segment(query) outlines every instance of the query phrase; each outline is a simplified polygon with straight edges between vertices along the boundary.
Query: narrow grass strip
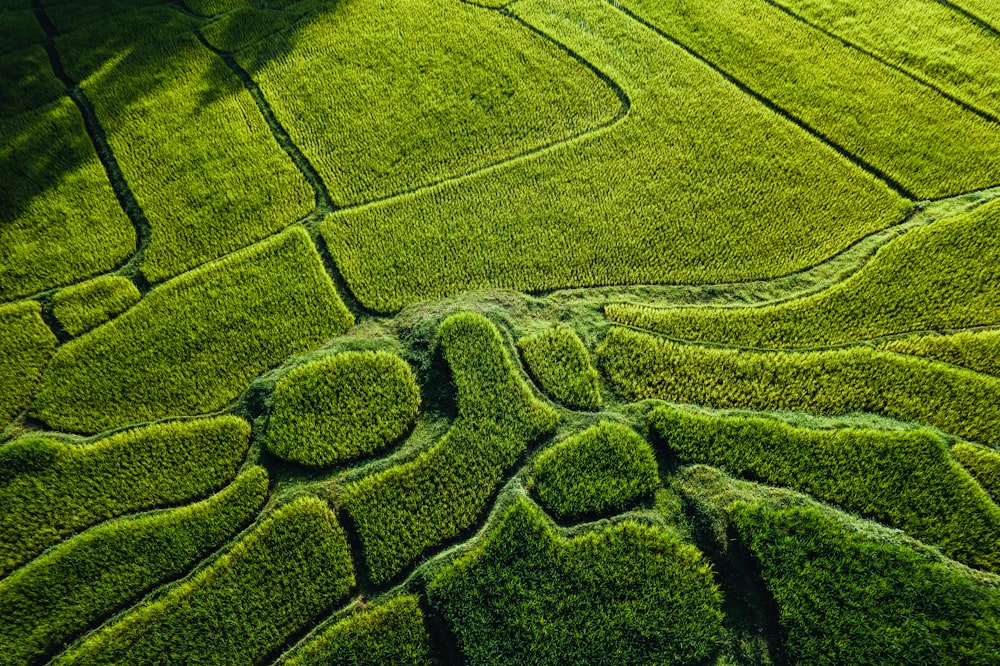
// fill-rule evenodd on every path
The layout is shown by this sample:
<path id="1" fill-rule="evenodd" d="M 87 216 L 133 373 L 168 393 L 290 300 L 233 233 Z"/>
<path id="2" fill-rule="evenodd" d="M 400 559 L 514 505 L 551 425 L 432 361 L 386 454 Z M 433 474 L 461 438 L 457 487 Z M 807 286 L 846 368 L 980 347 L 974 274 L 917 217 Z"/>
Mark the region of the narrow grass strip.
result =
<path id="1" fill-rule="evenodd" d="M 267 498 L 268 478 L 263 468 L 255 467 L 242 474 L 221 492 L 201 502 L 134 518 L 124 518 L 99 526 L 57 547 L 0 582 L 0 614 L 5 618 L 0 627 L 0 662 L 7 664 L 34 663 L 55 652 L 71 638 L 163 581 L 176 577 L 218 548 L 242 527 L 250 523 Z"/>
<path id="2" fill-rule="evenodd" d="M 884 341 L 876 346 L 881 349 L 938 360 L 995 376 L 1000 377 L 1000 330 L 983 330 L 981 331 L 963 331 L 952 334 L 940 334 L 934 333 L 920 334 Z"/>
<path id="3" fill-rule="evenodd" d="M 68 536 L 101 521 L 131 512 L 197 499 L 222 486 L 235 475 L 249 446 L 250 424 L 236 417 L 225 416 L 212 419 L 167 423 L 128 431 L 85 445 L 69 444 L 37 436 L 26 436 L 0 448 L 0 504 L 6 508 L 0 515 L 0 576 Z"/>

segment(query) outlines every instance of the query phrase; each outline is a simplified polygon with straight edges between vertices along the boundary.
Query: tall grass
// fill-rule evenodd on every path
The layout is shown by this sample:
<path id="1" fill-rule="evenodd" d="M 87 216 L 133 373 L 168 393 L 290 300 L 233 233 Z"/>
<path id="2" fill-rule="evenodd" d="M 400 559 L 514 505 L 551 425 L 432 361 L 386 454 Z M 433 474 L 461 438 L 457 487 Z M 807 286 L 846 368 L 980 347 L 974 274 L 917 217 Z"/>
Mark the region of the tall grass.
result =
<path id="1" fill-rule="evenodd" d="M 108 324 L 64 345 L 54 356 L 40 384 L 30 411 L 53 427 L 92 434 L 113 427 L 178 415 L 206 413 L 221 409 L 238 396 L 252 378 L 296 352 L 303 352 L 348 329 L 354 319 L 341 301 L 307 233 L 298 226 L 260 244 L 190 272 L 153 290 L 136 306 Z"/>
<path id="2" fill-rule="evenodd" d="M 5 619 L 0 625 L 0 662 L 7 664 L 36 662 L 55 651 L 72 637 L 164 580 L 177 576 L 209 554 L 250 521 L 266 500 L 268 487 L 267 475 L 263 468 L 255 467 L 241 475 L 221 492 L 201 502 L 135 518 L 125 518 L 99 526 L 57 547 L 0 582 L 0 613 Z"/>
<path id="3" fill-rule="evenodd" d="M 560 402 L 573 409 L 598 410 L 602 404 L 599 386 L 599 375 L 592 365 L 586 348 L 574 330 L 564 326 L 559 326 L 519 339 L 517 344 L 531 373 L 537 380 L 544 391 Z"/>
<path id="4" fill-rule="evenodd" d="M 1000 504 L 1000 453 L 995 450 L 965 442 L 955 443 L 952 449 L 953 455 L 977 480 L 996 502 Z"/>
<path id="5" fill-rule="evenodd" d="M 364 305 L 380 312 L 393 312 L 412 302 L 447 296 L 470 289 L 498 287 L 532 291 L 577 286 L 636 284 L 733 282 L 779 276 L 809 267 L 844 249 L 858 238 L 902 219 L 911 205 L 817 139 L 753 100 L 707 66 L 608 5 L 584 0 L 525 0 L 510 10 L 578 53 L 618 83 L 631 101 L 628 113 L 612 127 L 564 147 L 548 151 L 489 172 L 451 182 L 424 193 L 331 215 L 321 229 L 350 287 Z"/>
<path id="6" fill-rule="evenodd" d="M 674 308 L 658 309 L 626 304 L 608 305 L 606 315 L 614 321 L 667 334 L 679 338 L 725 342 L 757 347 L 795 347 L 846 342 L 914 331 L 952 329 L 1000 322 L 1000 202 L 989 203 L 971 212 L 916 229 L 880 249 L 868 264 L 843 282 L 814 295 L 771 306 L 723 308 Z"/>
<path id="7" fill-rule="evenodd" d="M 266 438 L 267 448 L 280 457 L 311 466 L 331 466 L 374 453 L 399 440 L 419 414 L 420 394 L 413 371 L 401 358 L 387 352 L 360 351 L 340 353 L 296 368 L 280 379 L 275 388 Z"/>
<path id="8" fill-rule="evenodd" d="M 331 510 L 318 498 L 303 497 L 275 511 L 225 554 L 181 584 L 149 604 L 141 606 L 90 636 L 82 644 L 57 658 L 54 664 L 257 664 L 297 632 L 315 622 L 346 595 L 355 583 L 346 536 Z"/>
<path id="9" fill-rule="evenodd" d="M 65 331 L 71 335 L 79 335 L 116 316 L 141 300 L 141 295 L 133 282 L 124 277 L 115 275 L 106 275 L 60 290 L 53 299 L 53 313 Z"/>
<path id="10" fill-rule="evenodd" d="M 522 498 L 515 501 L 492 529 L 467 552 L 437 574 L 427 586 L 430 603 L 442 613 L 452 627 L 460 648 L 470 664 L 590 664 L 594 665 L 679 664 L 707 662 L 721 642 L 720 595 L 709 566 L 700 551 L 665 529 L 627 521 L 571 538 L 560 536 L 534 503 Z"/>
<path id="11" fill-rule="evenodd" d="M 342 497 L 343 506 L 359 531 L 373 584 L 385 583 L 425 551 L 463 532 L 483 513 L 487 501 L 509 469 L 532 441 L 554 429 L 559 416 L 550 408 L 535 398 L 516 371 L 497 328 L 485 316 L 475 313 L 459 313 L 444 320 L 437 333 L 441 352 L 450 369 L 457 396 L 458 418 L 443 437 L 411 462 L 381 471 L 345 487 Z"/>
<path id="12" fill-rule="evenodd" d="M 8 305 L 0 305 L 0 424 L 5 424 L 25 406 L 46 364 L 53 353 L 58 341 L 41 317 L 41 305 L 31 300 Z"/>
<path id="13" fill-rule="evenodd" d="M 1000 377 L 1000 330 L 983 330 L 981 331 L 964 331 L 952 334 L 919 334 L 885 341 L 877 345 L 881 349 L 934 359 L 988 374 Z"/>
<path id="14" fill-rule="evenodd" d="M 86 445 L 68 444 L 37 436 L 26 436 L 0 448 L 0 502 L 6 509 L 0 513 L 0 576 L 77 531 L 104 520 L 132 512 L 195 499 L 214 491 L 234 476 L 249 446 L 250 426 L 240 418 L 227 416 L 210 419 L 162 424 L 123 432 Z"/>

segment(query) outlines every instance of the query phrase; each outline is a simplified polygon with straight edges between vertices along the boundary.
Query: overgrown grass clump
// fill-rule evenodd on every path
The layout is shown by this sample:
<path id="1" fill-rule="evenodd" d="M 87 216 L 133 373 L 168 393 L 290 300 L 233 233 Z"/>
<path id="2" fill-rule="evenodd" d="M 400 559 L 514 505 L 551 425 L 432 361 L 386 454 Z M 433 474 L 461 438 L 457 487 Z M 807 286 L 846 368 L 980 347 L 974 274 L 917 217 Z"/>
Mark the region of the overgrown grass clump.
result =
<path id="1" fill-rule="evenodd" d="M 460 648 L 470 664 L 597 664 L 687 664 L 709 659 L 718 646 L 721 638 L 721 598 L 707 562 L 696 548 L 665 529 L 628 521 L 570 538 L 560 536 L 538 508 L 527 499 L 517 499 L 484 538 L 434 577 L 427 587 L 430 601 L 450 623 Z"/>
<path id="2" fill-rule="evenodd" d="M 334 664 L 341 666 L 378 666 L 382 665 L 415 666 L 428 666 L 432 665 L 430 639 L 424 624 L 424 617 L 415 595 L 406 595 L 355 613 L 325 629 L 312 638 L 290 658 L 281 663 L 285 666 L 320 666 Z"/>
<path id="3" fill-rule="evenodd" d="M 303 497 L 275 511 L 224 555 L 158 599 L 140 607 L 88 637 L 82 644 L 56 659 L 55 664 L 228 664 L 257 663 L 297 632 L 315 622 L 349 592 L 355 581 L 346 537 L 329 507 L 317 498 Z"/>
<path id="4" fill-rule="evenodd" d="M 849 278 L 817 294 L 771 306 L 719 308 L 686 307 L 661 309 L 629 304 L 611 304 L 605 309 L 609 318 L 620 323 L 664 333 L 677 338 L 731 343 L 755 347 L 796 347 L 847 342 L 915 331 L 954 329 L 1000 322 L 1000 257 L 1000 200 L 964 214 L 915 229 L 881 248 L 870 262 Z"/>
<path id="5" fill-rule="evenodd" d="M 296 227 L 256 246 L 190 272 L 151 291 L 138 305 L 98 330 L 64 345 L 50 362 L 31 407 L 32 414 L 54 427 L 87 433 L 174 415 L 199 414 L 221 409 L 238 396 L 251 379 L 294 353 L 305 351 L 346 330 L 354 320 L 339 297 L 306 230 Z"/>
<path id="6" fill-rule="evenodd" d="M 250 523 L 267 498 L 268 478 L 263 468 L 255 467 L 242 474 L 221 492 L 201 502 L 133 518 L 125 518 L 101 525 L 55 548 L 0 582 L 0 612 L 5 620 L 0 625 L 0 664 L 32 663 L 57 650 L 70 638 L 162 582 L 178 576 L 221 545 L 242 527 Z"/>
<path id="7" fill-rule="evenodd" d="M 742 407 L 760 410 L 804 411 L 826 415 L 862 410 L 933 426 L 963 438 L 987 445 L 1000 445 L 1000 414 L 995 407 L 1000 401 L 1000 379 L 935 362 L 863 347 L 807 352 L 761 352 L 678 343 L 627 329 L 611 328 L 598 353 L 604 368 L 615 388 L 632 400 L 651 398 L 723 408 Z"/>
<path id="8" fill-rule="evenodd" d="M 458 417 L 444 437 L 412 461 L 373 474 L 344 488 L 342 499 L 344 508 L 357 527 L 373 583 L 385 583 L 426 550 L 460 534 L 482 514 L 488 500 L 506 473 L 533 440 L 554 429 L 559 416 L 549 407 L 537 399 L 517 373 L 497 327 L 481 314 L 468 312 L 449 316 L 439 327 L 438 340 L 443 358 L 448 363 L 457 397 Z"/>
<path id="9" fill-rule="evenodd" d="M 0 424 L 5 424 L 11 419 L 26 405 L 45 366 L 56 347 L 58 340 L 42 319 L 40 304 L 32 300 L 0 306 Z"/>
<path id="10" fill-rule="evenodd" d="M 0 447 L 0 505 L 6 508 L 0 514 L 0 576 L 73 533 L 104 520 L 132 512 L 199 498 L 222 486 L 236 474 L 249 445 L 250 426 L 244 421 L 231 415 L 212 419 L 167 423 L 124 432 L 85 445 L 67 444 L 32 434 Z"/>
<path id="11" fill-rule="evenodd" d="M 273 408 L 268 425 L 266 441 L 269 450 L 282 458 L 311 466 L 330 466 L 377 452 L 400 438 L 417 417 L 420 404 L 420 394 L 414 373 L 403 359 L 389 352 L 350 351 L 341 353 L 295 368 L 279 380 L 273 394 Z"/>
<path id="12" fill-rule="evenodd" d="M 771 484 L 790 487 L 904 530 L 915 538 L 940 547 L 951 558 L 996 572 L 1000 570 L 1000 509 L 974 480 L 951 456 L 948 446 L 941 438 L 926 431 L 849 428 L 823 430 L 794 427 L 774 419 L 737 416 L 714 416 L 664 405 L 650 412 L 650 424 L 682 462 L 698 462 L 722 467 L 730 473 Z"/>
<path id="13" fill-rule="evenodd" d="M 482 288 L 506 288 L 528 291 L 600 285 L 733 282 L 785 275 L 824 261 L 862 236 L 900 221 L 912 205 L 820 141 L 752 99 L 707 66 L 606 3 L 583 0 L 521 0 L 507 9 L 568 47 L 613 79 L 630 101 L 628 114 L 613 126 L 556 150 L 545 151 L 490 171 L 443 184 L 426 193 L 333 213 L 321 229 L 352 291 L 365 306 L 380 312 L 393 312 L 410 303 Z M 725 219 L 725 226 L 706 222 Z"/>
<path id="14" fill-rule="evenodd" d="M 116 275 L 105 275 L 61 290 L 53 297 L 53 313 L 65 331 L 71 335 L 79 335 L 101 324 L 118 315 L 137 303 L 141 298 L 140 292 L 132 281 L 124 277 Z"/>
<path id="15" fill-rule="evenodd" d="M 560 518 L 569 518 L 621 509 L 637 499 L 651 494 L 660 484 L 657 465 L 651 446 L 632 429 L 624 425 L 608 421 L 604 421 L 559 443 L 543 452 L 534 463 L 536 492 L 540 503 L 546 510 Z"/>
<path id="16" fill-rule="evenodd" d="M 1000 503 L 1000 452 L 995 450 L 965 442 L 959 442 L 952 446 L 952 454 L 976 479 L 987 493 L 989 493 L 996 502 Z"/>
<path id="17" fill-rule="evenodd" d="M 837 665 L 931 664 L 977 666 L 993 664 L 1000 649 L 1000 577 L 975 571 L 946 559 L 933 550 L 896 532 L 849 516 L 794 493 L 730 480 L 715 470 L 699 466 L 681 473 L 680 484 L 690 500 L 722 513 L 722 520 L 736 527 L 733 537 L 743 541 L 760 564 L 763 581 L 777 604 L 789 663 Z"/>
<path id="18" fill-rule="evenodd" d="M 518 340 L 518 346 L 532 375 L 536 378 L 543 390 L 555 399 L 573 409 L 596 410 L 603 404 L 599 388 L 599 375 L 592 365 L 586 347 L 572 328 L 559 326 Z"/>

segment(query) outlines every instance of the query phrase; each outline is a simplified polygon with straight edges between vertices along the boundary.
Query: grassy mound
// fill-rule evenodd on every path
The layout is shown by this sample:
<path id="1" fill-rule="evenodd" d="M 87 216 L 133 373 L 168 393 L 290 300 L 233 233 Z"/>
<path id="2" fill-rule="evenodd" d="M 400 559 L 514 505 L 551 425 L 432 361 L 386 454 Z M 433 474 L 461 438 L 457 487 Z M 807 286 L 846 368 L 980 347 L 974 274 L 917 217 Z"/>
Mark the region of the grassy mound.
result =
<path id="1" fill-rule="evenodd" d="M 518 339 L 518 346 L 532 375 L 536 378 L 543 390 L 555 399 L 573 409 L 598 410 L 602 403 L 599 387 L 599 375 L 592 365 L 585 346 L 573 329 L 566 327 L 554 327 L 537 334 Z"/>
<path id="2" fill-rule="evenodd" d="M 420 395 L 414 374 L 405 361 L 389 352 L 343 352 L 296 368 L 280 379 L 273 394 L 273 408 L 268 425 L 266 446 L 279 457 L 311 466 L 330 466 L 379 451 L 400 438 L 418 415 Z"/>

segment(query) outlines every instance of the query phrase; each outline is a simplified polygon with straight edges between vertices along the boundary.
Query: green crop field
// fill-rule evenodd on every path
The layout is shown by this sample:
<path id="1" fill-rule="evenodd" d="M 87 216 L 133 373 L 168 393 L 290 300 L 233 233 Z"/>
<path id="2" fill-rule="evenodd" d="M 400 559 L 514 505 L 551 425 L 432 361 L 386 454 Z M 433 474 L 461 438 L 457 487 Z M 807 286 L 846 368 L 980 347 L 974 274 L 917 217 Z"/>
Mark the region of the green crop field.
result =
<path id="1" fill-rule="evenodd" d="M 983 0 L 0 0 L 0 666 L 196 664 L 283 666 L 578 666 L 995 665 L 1000 663 L 1000 2 Z"/>

